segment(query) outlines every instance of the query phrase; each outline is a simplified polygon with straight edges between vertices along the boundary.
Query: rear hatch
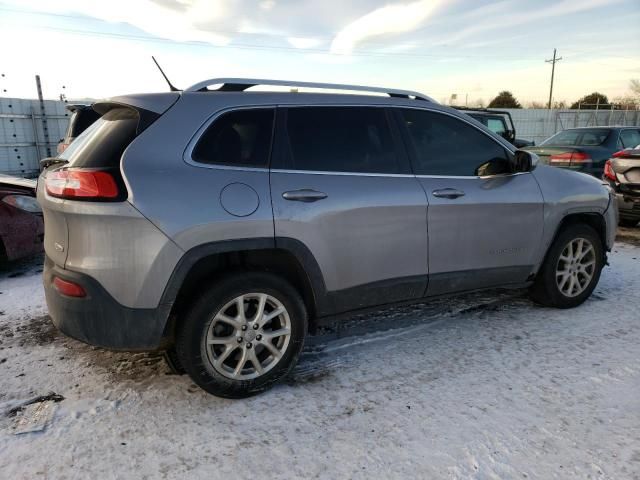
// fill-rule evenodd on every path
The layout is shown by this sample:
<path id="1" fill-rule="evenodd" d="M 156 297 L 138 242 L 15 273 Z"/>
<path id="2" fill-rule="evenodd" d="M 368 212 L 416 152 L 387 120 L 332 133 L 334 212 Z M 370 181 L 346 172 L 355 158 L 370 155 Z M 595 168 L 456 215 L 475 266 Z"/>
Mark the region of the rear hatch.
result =
<path id="1" fill-rule="evenodd" d="M 153 102 L 153 95 L 131 97 L 98 103 L 93 106 L 101 117 L 87 128 L 82 134 L 43 171 L 38 181 L 37 197 L 43 211 L 45 226 L 44 248 L 48 257 L 58 265 L 64 267 L 68 261 L 70 246 L 70 223 L 77 223 L 81 217 L 94 216 L 98 222 L 100 215 L 107 215 L 119 204 L 126 201 L 128 194 L 125 182 L 120 172 L 120 159 L 130 143 L 177 100 L 178 94 Z M 144 107 L 155 106 L 159 112 Z"/>

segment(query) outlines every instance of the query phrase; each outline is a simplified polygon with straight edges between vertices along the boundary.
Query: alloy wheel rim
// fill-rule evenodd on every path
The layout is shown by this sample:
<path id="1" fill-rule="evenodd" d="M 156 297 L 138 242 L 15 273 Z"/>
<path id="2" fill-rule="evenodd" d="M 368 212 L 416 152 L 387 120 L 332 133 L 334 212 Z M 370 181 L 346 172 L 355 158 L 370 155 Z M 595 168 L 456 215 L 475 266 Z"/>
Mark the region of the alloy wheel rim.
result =
<path id="1" fill-rule="evenodd" d="M 291 323 L 289 315 L 282 302 L 269 294 L 257 292 L 240 295 L 224 305 L 212 318 L 203 341 L 210 365 L 219 373 L 228 378 L 235 380 L 248 380 L 264 375 L 275 367 L 283 356 L 289 344 L 291 335 Z"/>
<path id="2" fill-rule="evenodd" d="M 585 291 L 590 284 L 595 272 L 596 262 L 596 255 L 594 246 L 590 241 L 584 238 L 575 238 L 568 243 L 563 250 L 558 260 L 556 268 L 556 283 L 561 293 L 567 297 L 576 297 Z"/>

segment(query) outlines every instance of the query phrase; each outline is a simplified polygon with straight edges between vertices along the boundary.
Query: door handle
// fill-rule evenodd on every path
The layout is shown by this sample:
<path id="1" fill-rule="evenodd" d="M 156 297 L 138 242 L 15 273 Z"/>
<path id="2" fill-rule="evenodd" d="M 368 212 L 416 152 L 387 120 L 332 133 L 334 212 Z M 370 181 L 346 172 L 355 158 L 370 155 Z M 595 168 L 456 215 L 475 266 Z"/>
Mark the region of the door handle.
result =
<path id="1" fill-rule="evenodd" d="M 282 196 L 284 199 L 292 201 L 310 202 L 314 202 L 323 199 L 327 198 L 328 195 L 326 193 L 317 191 L 310 189 L 303 189 L 299 190 L 289 191 L 283 193 Z"/>
<path id="2" fill-rule="evenodd" d="M 463 191 L 451 188 L 446 188 L 442 189 L 432 191 L 433 196 L 440 198 L 456 199 L 457 198 L 466 195 Z"/>

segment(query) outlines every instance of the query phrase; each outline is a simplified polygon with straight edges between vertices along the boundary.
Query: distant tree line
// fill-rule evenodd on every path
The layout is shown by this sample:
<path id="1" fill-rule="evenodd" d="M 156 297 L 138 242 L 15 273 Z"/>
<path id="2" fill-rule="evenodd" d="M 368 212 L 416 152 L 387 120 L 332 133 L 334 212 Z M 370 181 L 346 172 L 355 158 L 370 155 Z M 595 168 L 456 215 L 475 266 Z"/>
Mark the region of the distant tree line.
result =
<path id="1" fill-rule="evenodd" d="M 575 102 L 569 105 L 566 101 L 556 101 L 552 103 L 552 108 L 557 109 L 564 109 L 568 108 L 573 109 L 612 109 L 610 108 L 622 110 L 639 108 L 640 102 L 640 79 L 631 79 L 629 86 L 630 93 L 625 96 L 614 98 L 611 102 L 607 96 L 599 92 L 593 92 L 584 96 Z M 516 109 L 523 108 L 521 103 L 515 97 L 512 92 L 506 90 L 501 92 L 489 102 L 488 108 L 509 108 Z M 534 102 L 527 103 L 526 107 L 534 109 L 543 109 L 547 107 L 547 103 L 538 102 Z M 477 103 L 482 104 L 482 100 Z"/>

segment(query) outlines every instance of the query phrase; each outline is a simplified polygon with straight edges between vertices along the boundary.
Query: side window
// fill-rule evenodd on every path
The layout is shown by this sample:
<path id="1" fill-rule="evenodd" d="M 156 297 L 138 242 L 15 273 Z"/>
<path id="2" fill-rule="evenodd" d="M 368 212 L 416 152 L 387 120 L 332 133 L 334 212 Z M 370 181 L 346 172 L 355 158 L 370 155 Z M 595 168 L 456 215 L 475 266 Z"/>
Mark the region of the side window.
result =
<path id="1" fill-rule="evenodd" d="M 640 144 L 640 131 L 636 130 L 623 130 L 620 134 L 620 138 L 623 148 L 634 148 Z"/>
<path id="2" fill-rule="evenodd" d="M 212 123 L 202 135 L 198 141 L 192 153 L 192 159 L 197 162 L 207 164 L 216 164 L 234 166 L 268 167 L 272 139 L 274 116 L 274 109 L 243 109 L 223 114 Z"/>
<path id="3" fill-rule="evenodd" d="M 512 167 L 511 156 L 503 146 L 476 128 L 456 118 L 443 114 L 413 109 L 402 109 L 400 112 L 406 126 L 413 145 L 415 161 L 414 169 L 416 174 L 423 175 L 464 176 L 481 176 L 512 173 Z"/>
<path id="4" fill-rule="evenodd" d="M 491 118 L 490 117 L 487 121 L 487 125 L 490 130 L 499 135 L 504 136 L 506 132 L 506 129 L 503 121 L 499 119 Z"/>
<path id="5" fill-rule="evenodd" d="M 292 169 L 301 170 L 366 173 L 401 173 L 393 139 L 389 126 L 385 109 L 372 107 L 300 107 L 288 109 L 286 125 L 288 137 L 289 156 L 287 166 Z"/>

